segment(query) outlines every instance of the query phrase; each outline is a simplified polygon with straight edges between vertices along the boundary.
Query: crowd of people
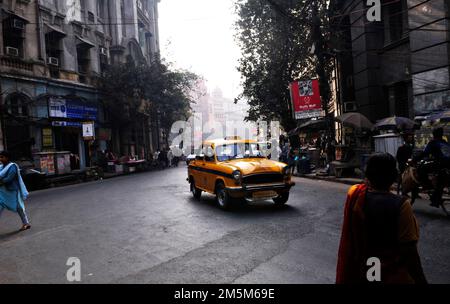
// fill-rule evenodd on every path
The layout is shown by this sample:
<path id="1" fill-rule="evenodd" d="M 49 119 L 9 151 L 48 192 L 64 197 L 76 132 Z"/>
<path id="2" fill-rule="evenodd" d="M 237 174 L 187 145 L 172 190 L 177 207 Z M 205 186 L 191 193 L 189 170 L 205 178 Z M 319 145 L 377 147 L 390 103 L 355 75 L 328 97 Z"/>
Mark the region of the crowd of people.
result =
<path id="1" fill-rule="evenodd" d="M 164 169 L 173 167 L 177 167 L 182 157 L 175 156 L 171 149 L 166 148 L 166 149 L 159 150 L 159 149 L 152 153 L 150 153 L 145 161 L 150 169 Z M 118 157 L 111 151 L 105 150 L 107 151 L 97 151 L 93 164 L 101 168 L 106 171 L 109 163 L 120 164 L 126 164 L 130 162 L 134 162 L 140 160 L 135 155 Z"/>
<path id="2" fill-rule="evenodd" d="M 319 157 L 318 164 L 320 168 L 329 168 L 330 163 L 335 160 L 337 141 L 330 136 L 321 135 L 323 136 L 309 142 L 303 141 L 300 142 L 300 148 L 293 148 L 289 143 L 285 143 L 282 147 L 279 152 L 280 157 L 279 160 L 289 165 L 291 175 L 301 175 L 310 173 L 311 169 L 313 168 L 310 149 L 313 149 L 317 151 Z"/>

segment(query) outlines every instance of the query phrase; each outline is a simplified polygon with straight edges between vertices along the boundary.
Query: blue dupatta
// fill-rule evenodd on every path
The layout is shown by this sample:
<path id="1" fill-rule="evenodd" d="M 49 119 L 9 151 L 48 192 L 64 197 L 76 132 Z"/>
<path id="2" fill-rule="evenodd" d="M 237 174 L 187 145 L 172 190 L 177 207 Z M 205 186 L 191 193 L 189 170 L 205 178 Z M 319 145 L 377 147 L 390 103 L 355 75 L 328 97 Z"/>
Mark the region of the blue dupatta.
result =
<path id="1" fill-rule="evenodd" d="M 13 212 L 17 212 L 17 209 L 19 206 L 25 211 L 24 201 L 29 197 L 29 193 L 25 185 L 21 176 L 19 166 L 14 163 L 10 163 L 5 166 L 1 164 L 0 167 L 0 180 L 6 177 L 10 168 L 14 165 L 16 167 L 17 175 L 18 190 L 8 190 L 5 184 L 0 185 L 0 206 L 2 206 Z"/>

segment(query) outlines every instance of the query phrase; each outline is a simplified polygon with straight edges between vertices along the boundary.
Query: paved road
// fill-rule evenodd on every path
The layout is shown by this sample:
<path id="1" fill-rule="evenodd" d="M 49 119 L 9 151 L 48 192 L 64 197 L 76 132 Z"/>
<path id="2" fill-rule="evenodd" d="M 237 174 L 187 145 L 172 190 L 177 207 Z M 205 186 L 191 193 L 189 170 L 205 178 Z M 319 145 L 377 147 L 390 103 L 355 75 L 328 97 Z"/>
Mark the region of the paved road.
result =
<path id="1" fill-rule="evenodd" d="M 216 207 L 212 196 L 204 195 L 200 202 L 192 200 L 185 178 L 186 167 L 158 172 L 145 173 L 97 182 L 35 192 L 27 202 L 34 229 L 24 233 L 14 232 L 20 223 L 16 214 L 5 212 L 0 222 L 0 283 L 66 283 L 66 262 L 69 257 L 78 257 L 81 261 L 82 283 L 333 283 L 345 194 L 349 186 L 321 181 L 296 179 L 297 185 L 293 190 L 289 205 L 278 209 L 269 203 L 260 203 L 236 208 L 231 212 L 223 212 Z M 450 223 L 439 210 L 428 207 L 425 202 L 420 202 L 415 208 L 421 227 L 422 238 L 420 248 L 426 273 L 431 283 L 450 283 Z"/>

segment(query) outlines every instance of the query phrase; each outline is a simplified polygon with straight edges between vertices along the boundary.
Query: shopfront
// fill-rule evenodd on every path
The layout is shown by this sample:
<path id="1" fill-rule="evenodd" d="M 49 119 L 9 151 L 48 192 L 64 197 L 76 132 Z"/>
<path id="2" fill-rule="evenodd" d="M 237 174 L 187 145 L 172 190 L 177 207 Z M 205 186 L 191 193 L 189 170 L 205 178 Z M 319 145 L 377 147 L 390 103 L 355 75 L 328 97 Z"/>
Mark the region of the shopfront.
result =
<path id="1" fill-rule="evenodd" d="M 66 151 L 70 152 L 72 170 L 82 169 L 90 165 L 91 159 L 91 153 L 90 149 L 91 143 L 83 138 L 82 129 L 82 123 L 91 121 L 98 122 L 98 107 L 93 103 L 78 97 L 48 97 L 49 114 L 49 118 L 51 122 L 54 135 L 54 146 L 56 151 Z"/>

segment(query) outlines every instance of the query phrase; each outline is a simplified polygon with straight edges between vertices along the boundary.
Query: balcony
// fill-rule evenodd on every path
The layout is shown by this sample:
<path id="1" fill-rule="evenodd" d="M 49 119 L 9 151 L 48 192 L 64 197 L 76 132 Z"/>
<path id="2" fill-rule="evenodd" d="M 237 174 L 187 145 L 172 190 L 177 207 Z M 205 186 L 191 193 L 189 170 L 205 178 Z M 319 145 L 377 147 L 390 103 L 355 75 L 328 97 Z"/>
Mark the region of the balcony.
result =
<path id="1" fill-rule="evenodd" d="M 5 67 L 20 70 L 27 70 L 25 71 L 33 72 L 33 63 L 27 62 L 20 58 L 9 57 L 7 56 L 2 56 L 0 59 L 0 64 Z"/>

